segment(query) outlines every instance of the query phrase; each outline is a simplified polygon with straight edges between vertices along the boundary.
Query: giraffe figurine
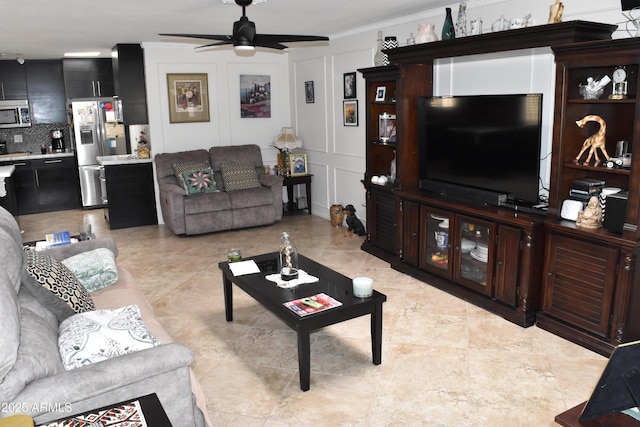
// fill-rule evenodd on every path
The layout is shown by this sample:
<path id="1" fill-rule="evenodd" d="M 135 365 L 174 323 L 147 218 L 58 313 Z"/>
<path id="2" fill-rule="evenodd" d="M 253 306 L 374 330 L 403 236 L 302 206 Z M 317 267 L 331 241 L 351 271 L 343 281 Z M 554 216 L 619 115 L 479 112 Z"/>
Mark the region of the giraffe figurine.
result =
<path id="1" fill-rule="evenodd" d="M 587 115 L 580 120 L 576 121 L 576 125 L 581 128 L 583 128 L 587 122 L 593 121 L 599 123 L 600 127 L 596 133 L 590 136 L 585 140 L 579 153 L 574 160 L 575 165 L 579 163 L 581 157 L 586 150 L 589 149 L 589 153 L 583 165 L 588 165 L 593 155 L 595 158 L 594 166 L 598 166 L 601 162 L 597 152 L 598 148 L 603 154 L 607 161 L 610 159 L 605 147 L 606 139 L 606 123 L 599 115 Z"/>

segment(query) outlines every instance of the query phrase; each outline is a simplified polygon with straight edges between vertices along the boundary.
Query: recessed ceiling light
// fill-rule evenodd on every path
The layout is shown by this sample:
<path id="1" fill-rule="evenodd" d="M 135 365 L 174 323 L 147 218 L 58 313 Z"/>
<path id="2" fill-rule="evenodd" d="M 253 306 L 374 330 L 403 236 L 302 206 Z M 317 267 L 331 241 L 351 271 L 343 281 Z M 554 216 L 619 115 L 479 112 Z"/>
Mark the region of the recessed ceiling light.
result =
<path id="1" fill-rule="evenodd" d="M 100 52 L 69 52 L 64 54 L 65 57 L 95 57 L 100 55 Z"/>

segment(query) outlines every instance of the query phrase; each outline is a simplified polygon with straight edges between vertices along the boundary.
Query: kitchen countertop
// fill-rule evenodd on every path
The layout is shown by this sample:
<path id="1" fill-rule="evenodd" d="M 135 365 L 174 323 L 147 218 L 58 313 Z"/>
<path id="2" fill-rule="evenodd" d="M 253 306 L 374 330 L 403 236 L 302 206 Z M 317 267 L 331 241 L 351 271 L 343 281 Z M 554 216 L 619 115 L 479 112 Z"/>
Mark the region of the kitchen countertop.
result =
<path id="1" fill-rule="evenodd" d="M 0 155 L 0 161 L 28 160 L 39 159 L 53 158 L 66 157 L 71 157 L 76 154 L 73 152 L 54 153 L 40 154 L 35 154 L 23 152 L 17 152 L 13 153 L 4 154 Z"/>
<path id="2" fill-rule="evenodd" d="M 103 166 L 121 165 L 126 164 L 146 163 L 150 163 L 154 160 L 150 158 L 141 159 L 129 154 L 124 155 L 98 156 L 97 159 L 98 163 Z"/>
<path id="3" fill-rule="evenodd" d="M 0 179 L 11 177 L 13 173 L 15 170 L 15 166 L 11 165 L 9 166 L 0 166 Z"/>

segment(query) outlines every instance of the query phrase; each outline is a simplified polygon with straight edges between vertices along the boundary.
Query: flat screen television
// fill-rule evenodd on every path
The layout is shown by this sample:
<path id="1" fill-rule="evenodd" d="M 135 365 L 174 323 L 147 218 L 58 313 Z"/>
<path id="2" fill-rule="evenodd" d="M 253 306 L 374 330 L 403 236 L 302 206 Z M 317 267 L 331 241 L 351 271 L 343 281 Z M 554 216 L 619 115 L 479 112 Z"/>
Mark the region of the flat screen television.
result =
<path id="1" fill-rule="evenodd" d="M 438 183 L 462 187 L 467 190 L 476 189 L 506 194 L 508 204 L 525 207 L 538 205 L 541 141 L 542 94 L 507 94 L 503 95 L 479 95 L 440 97 L 420 97 L 418 101 L 419 168 L 421 188 L 429 190 L 429 184 Z"/>

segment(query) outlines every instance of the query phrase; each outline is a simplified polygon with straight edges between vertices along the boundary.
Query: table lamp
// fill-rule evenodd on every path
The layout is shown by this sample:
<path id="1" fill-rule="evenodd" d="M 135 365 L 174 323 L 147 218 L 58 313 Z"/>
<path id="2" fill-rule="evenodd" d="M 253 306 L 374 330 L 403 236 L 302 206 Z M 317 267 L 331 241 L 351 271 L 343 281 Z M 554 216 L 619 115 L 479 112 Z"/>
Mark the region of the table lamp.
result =
<path id="1" fill-rule="evenodd" d="M 302 147 L 302 141 L 295 133 L 291 127 L 283 127 L 278 135 L 274 139 L 272 145 L 280 150 L 278 165 L 282 175 L 288 176 L 290 174 L 289 159 L 289 152 L 293 149 Z"/>

